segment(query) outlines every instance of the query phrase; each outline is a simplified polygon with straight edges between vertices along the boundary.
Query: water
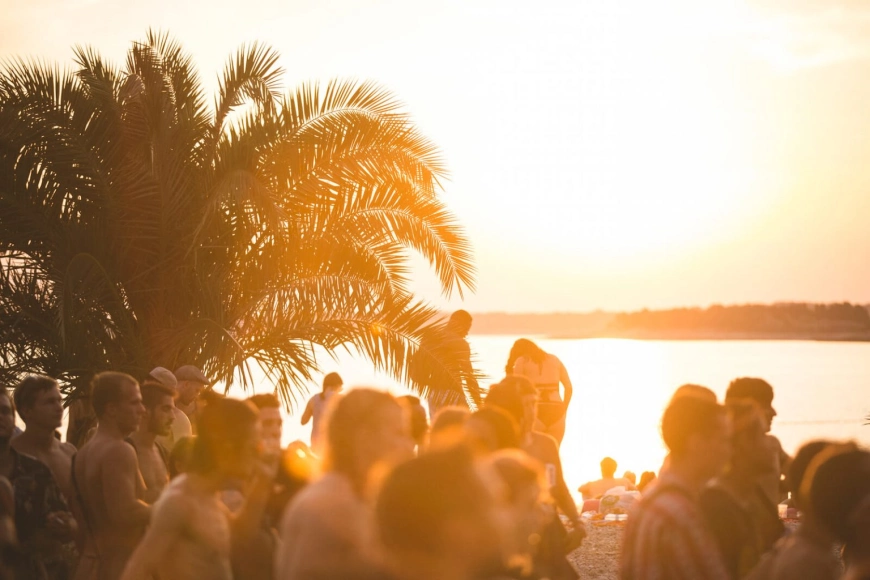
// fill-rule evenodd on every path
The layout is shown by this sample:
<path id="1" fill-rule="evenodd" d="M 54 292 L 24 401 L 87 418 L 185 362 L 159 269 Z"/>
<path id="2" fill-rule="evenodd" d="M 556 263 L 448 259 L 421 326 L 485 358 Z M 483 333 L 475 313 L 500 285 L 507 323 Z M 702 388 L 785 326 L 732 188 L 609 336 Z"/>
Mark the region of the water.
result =
<path id="1" fill-rule="evenodd" d="M 598 462 L 608 454 L 619 462 L 619 473 L 628 468 L 638 474 L 645 470 L 658 470 L 665 453 L 659 434 L 660 414 L 677 385 L 689 382 L 708 386 L 721 397 L 731 379 L 741 376 L 764 377 L 775 389 L 774 406 L 779 414 L 774 420 L 773 433 L 779 437 L 786 451 L 792 455 L 802 443 L 813 438 L 854 439 L 870 446 L 870 426 L 863 427 L 864 419 L 870 412 L 870 343 L 845 343 L 798 341 L 643 341 L 616 339 L 543 340 L 536 341 L 545 350 L 558 356 L 567 368 L 574 385 L 574 398 L 568 412 L 566 435 L 561 448 L 566 480 L 573 491 L 585 481 L 598 477 Z M 396 394 L 405 394 L 408 390 L 386 376 L 375 373 L 366 361 L 347 355 L 334 362 L 326 356 L 320 359 L 322 372 L 340 371 L 347 386 L 373 386 L 387 389 Z M 501 377 L 513 336 L 470 336 L 471 347 L 478 355 L 478 366 L 493 379 Z M 284 443 L 298 439 L 309 440 L 310 428 L 299 425 L 305 396 L 298 408 L 285 416 Z M 257 388 L 258 393 L 273 390 L 264 380 Z M 319 392 L 319 385 L 311 384 L 311 392 Z M 237 389 L 231 389 L 230 394 L 241 395 Z"/>

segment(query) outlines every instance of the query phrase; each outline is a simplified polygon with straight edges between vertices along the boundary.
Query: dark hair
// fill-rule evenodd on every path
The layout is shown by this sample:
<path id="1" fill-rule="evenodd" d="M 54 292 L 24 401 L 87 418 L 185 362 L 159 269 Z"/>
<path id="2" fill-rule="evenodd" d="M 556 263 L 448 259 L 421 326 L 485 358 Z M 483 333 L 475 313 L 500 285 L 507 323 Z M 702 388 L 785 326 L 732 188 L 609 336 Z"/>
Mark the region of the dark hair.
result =
<path id="1" fill-rule="evenodd" d="M 448 406 L 440 409 L 433 418 L 430 430 L 431 434 L 451 428 L 463 426 L 472 414 L 467 407 L 455 406 Z"/>
<path id="2" fill-rule="evenodd" d="M 138 386 L 138 382 L 131 376 L 124 373 L 111 371 L 107 371 L 98 374 L 92 379 L 91 386 L 91 399 L 92 407 L 97 418 L 102 417 L 108 405 L 112 403 L 119 403 L 125 386 L 132 384 Z"/>
<path id="3" fill-rule="evenodd" d="M 429 430 L 429 426 L 426 411 L 423 407 L 419 398 L 412 395 L 404 395 L 397 399 L 407 404 L 410 414 L 410 430 L 412 438 L 418 446 L 423 444 L 425 440 L 425 436 Z"/>
<path id="4" fill-rule="evenodd" d="M 534 362 L 540 367 L 543 363 L 546 357 L 547 353 L 540 348 L 537 344 L 530 340 L 525 338 L 521 338 L 514 343 L 510 351 L 508 360 L 506 364 L 505 371 L 508 375 L 513 374 L 513 368 L 518 358 L 527 357 Z"/>
<path id="5" fill-rule="evenodd" d="M 448 320 L 447 326 L 456 329 L 470 329 L 473 321 L 471 314 L 464 310 L 460 309 L 452 313 Z"/>
<path id="6" fill-rule="evenodd" d="M 823 440 L 816 440 L 804 444 L 797 452 L 788 469 L 786 481 L 788 488 L 792 495 L 798 506 L 803 508 L 802 504 L 806 503 L 806 498 L 802 497 L 801 492 L 801 487 L 808 468 L 815 457 L 821 452 L 834 442 Z"/>
<path id="7" fill-rule="evenodd" d="M 744 398 L 754 399 L 761 407 L 767 407 L 771 406 L 774 396 L 772 386 L 764 380 L 759 378 L 753 378 L 746 377 L 734 379 L 729 385 L 725 395 L 726 402 L 733 399 Z"/>
<path id="8" fill-rule="evenodd" d="M 322 390 L 319 395 L 322 400 L 324 398 L 324 394 L 328 388 L 339 387 L 343 385 L 343 381 L 340 375 L 336 372 L 331 372 L 324 376 L 322 384 Z"/>
<path id="9" fill-rule="evenodd" d="M 228 443 L 240 446 L 246 437 L 252 437 L 258 418 L 258 413 L 255 407 L 249 402 L 231 398 L 217 398 L 207 404 L 200 412 L 197 421 L 197 434 L 191 455 L 190 470 L 202 473 L 209 473 L 215 469 L 217 461 L 217 454 L 222 451 L 221 447 Z"/>
<path id="10" fill-rule="evenodd" d="M 519 429 L 516 421 L 505 411 L 496 407 L 484 407 L 471 415 L 468 422 L 479 421 L 489 427 L 494 438 L 493 442 L 496 448 L 491 451 L 509 448 L 515 448 L 519 447 Z"/>
<path id="11" fill-rule="evenodd" d="M 653 482 L 656 478 L 656 474 L 651 471 L 646 471 L 641 474 L 640 480 L 637 486 L 638 491 L 643 492 L 646 487 Z"/>
<path id="12" fill-rule="evenodd" d="M 503 410 L 509 414 L 518 424 L 522 423 L 524 414 L 522 397 L 530 395 L 537 395 L 537 391 L 528 378 L 515 375 L 508 375 L 498 383 L 491 386 L 485 400 L 485 405 L 496 407 Z"/>
<path id="13" fill-rule="evenodd" d="M 838 541 L 848 544 L 853 538 L 854 530 L 851 524 L 851 516 L 856 508 L 870 495 L 870 452 L 859 449 L 854 443 L 829 445 L 813 459 L 807 472 L 802 488 L 809 488 L 808 496 L 811 510 L 819 522 L 831 532 Z"/>
<path id="14" fill-rule="evenodd" d="M 13 396 L 16 409 L 20 412 L 22 409 L 26 410 L 32 408 L 35 403 L 40 393 L 58 386 L 57 381 L 50 377 L 42 375 L 30 375 L 25 378 L 15 387 Z"/>
<path id="15" fill-rule="evenodd" d="M 360 434 L 376 428 L 381 424 L 382 412 L 386 409 L 401 409 L 400 405 L 394 397 L 388 393 L 371 389 L 360 388 L 352 390 L 338 401 L 329 413 L 326 424 L 327 454 L 327 462 L 331 470 L 344 473 L 352 478 L 363 476 L 364 474 L 355 473 L 357 448 Z"/>
<path id="16" fill-rule="evenodd" d="M 421 552 L 436 556 L 444 552 L 445 525 L 454 518 L 468 518 L 479 521 L 485 518 L 492 500 L 488 491 L 475 470 L 473 462 L 468 452 L 460 447 L 448 450 L 431 452 L 397 466 L 384 482 L 376 499 L 375 512 L 377 526 L 381 542 L 387 550 Z"/>
<path id="17" fill-rule="evenodd" d="M 663 414 L 661 429 L 664 442 L 672 454 L 676 457 L 682 456 L 686 453 L 689 440 L 694 435 L 701 435 L 706 436 L 712 434 L 716 428 L 716 419 L 725 414 L 725 409 L 720 405 L 700 398 L 683 396 L 672 400 Z"/>
<path id="18" fill-rule="evenodd" d="M 160 403 L 161 399 L 167 396 L 174 400 L 177 396 L 177 391 L 173 388 L 152 380 L 147 380 L 140 385 L 140 390 L 142 398 L 143 404 L 145 408 L 151 410 Z"/>
<path id="19" fill-rule="evenodd" d="M 614 459 L 609 457 L 605 457 L 600 463 L 600 467 L 601 471 L 603 477 L 613 477 L 618 467 L 617 463 Z"/>
<path id="20" fill-rule="evenodd" d="M 262 394 L 257 394 L 252 396 L 247 399 L 248 402 L 254 405 L 257 409 L 261 410 L 267 408 L 276 408 L 280 409 L 281 405 L 277 395 L 270 393 L 266 393 Z"/>

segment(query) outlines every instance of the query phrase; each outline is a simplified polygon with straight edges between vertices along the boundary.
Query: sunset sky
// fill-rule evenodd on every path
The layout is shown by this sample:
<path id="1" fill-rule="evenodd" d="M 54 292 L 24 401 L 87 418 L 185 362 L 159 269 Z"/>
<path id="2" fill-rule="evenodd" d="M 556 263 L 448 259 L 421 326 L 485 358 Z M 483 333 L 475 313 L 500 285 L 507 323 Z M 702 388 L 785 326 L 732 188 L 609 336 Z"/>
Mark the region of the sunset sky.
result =
<path id="1" fill-rule="evenodd" d="M 441 147 L 452 174 L 445 194 L 473 240 L 479 276 L 477 293 L 449 304 L 477 311 L 532 311 L 618 309 L 774 301 L 870 301 L 870 2 L 856 0 L 662 1 L 428 1 L 249 0 L 242 2 L 158 0 L 127 2 L 101 0 L 1 0 L 0 57 L 38 57 L 71 65 L 72 45 L 89 43 L 120 64 L 127 47 L 150 27 L 171 31 L 193 55 L 210 89 L 229 55 L 243 42 L 263 40 L 282 52 L 287 87 L 305 80 L 347 77 L 376 80 L 397 93 L 426 135 Z M 420 275 L 419 288 L 425 297 L 439 301 L 433 277 Z"/>

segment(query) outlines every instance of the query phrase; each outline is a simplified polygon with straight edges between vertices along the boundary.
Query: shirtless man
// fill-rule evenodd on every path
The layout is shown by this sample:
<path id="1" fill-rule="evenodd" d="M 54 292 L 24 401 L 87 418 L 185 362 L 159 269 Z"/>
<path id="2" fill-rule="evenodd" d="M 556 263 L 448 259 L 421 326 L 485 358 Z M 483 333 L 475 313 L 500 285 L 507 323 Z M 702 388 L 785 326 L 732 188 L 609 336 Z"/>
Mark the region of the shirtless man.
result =
<path id="1" fill-rule="evenodd" d="M 90 400 L 99 423 L 96 432 L 73 459 L 73 484 L 81 514 L 82 528 L 86 531 L 82 557 L 76 575 L 76 580 L 115 580 L 120 577 L 126 563 L 142 536 L 151 514 L 151 507 L 141 499 L 144 495 L 145 485 L 139 471 L 136 450 L 124 440 L 137 429 L 145 412 L 138 383 L 129 375 L 116 372 L 104 372 L 93 377 Z"/>
<path id="2" fill-rule="evenodd" d="M 160 444 L 167 450 L 171 452 L 177 442 L 182 439 L 193 435 L 191 423 L 186 414 L 181 410 L 177 406 L 173 405 L 173 412 L 174 418 L 170 432 L 166 435 L 158 436 L 156 441 Z M 173 390 L 177 399 L 179 395 L 178 388 L 178 381 L 173 373 L 164 367 L 156 367 L 150 371 L 144 382 L 155 382 L 165 387 Z"/>
<path id="3" fill-rule="evenodd" d="M 26 426 L 26 430 L 12 440 L 11 445 L 16 451 L 36 458 L 49 467 L 64 496 L 68 499 L 72 497 L 70 484 L 71 460 L 76 451 L 75 447 L 68 443 L 62 443 L 55 438 L 54 433 L 61 425 L 64 411 L 60 392 L 56 381 L 50 377 L 34 375 L 26 378 L 14 389 L 14 400 L 17 411 Z"/>
<path id="4" fill-rule="evenodd" d="M 178 408 L 184 412 L 189 419 L 192 426 L 194 434 L 197 432 L 197 419 L 200 408 L 198 401 L 200 395 L 206 387 L 210 385 L 211 381 L 204 375 L 200 369 L 192 365 L 185 365 L 178 368 L 174 373 L 178 382 L 177 387 L 179 396 L 176 402 Z"/>
<path id="5" fill-rule="evenodd" d="M 138 463 L 146 488 L 143 499 L 151 505 L 157 500 L 169 480 L 168 460 L 169 451 L 156 440 L 158 436 L 165 436 L 170 433 L 174 417 L 174 405 L 175 391 L 158 383 L 146 380 L 140 388 L 146 413 L 137 430 L 127 440 L 135 448 L 138 459 Z"/>
<path id="6" fill-rule="evenodd" d="M 257 460 L 259 439 L 257 410 L 248 403 L 232 399 L 222 399 L 211 403 L 201 411 L 198 420 L 198 432 L 189 471 L 173 479 L 155 505 L 153 519 L 145 537 L 134 553 L 121 580 L 148 580 L 154 576 L 176 580 L 233 580 L 230 556 L 232 538 L 249 534 L 258 527 L 263 513 L 264 501 L 247 502 L 233 518 L 220 500 L 220 492 L 231 479 L 243 479 L 251 481 L 250 497 L 267 498 L 275 472 L 259 465 Z"/>

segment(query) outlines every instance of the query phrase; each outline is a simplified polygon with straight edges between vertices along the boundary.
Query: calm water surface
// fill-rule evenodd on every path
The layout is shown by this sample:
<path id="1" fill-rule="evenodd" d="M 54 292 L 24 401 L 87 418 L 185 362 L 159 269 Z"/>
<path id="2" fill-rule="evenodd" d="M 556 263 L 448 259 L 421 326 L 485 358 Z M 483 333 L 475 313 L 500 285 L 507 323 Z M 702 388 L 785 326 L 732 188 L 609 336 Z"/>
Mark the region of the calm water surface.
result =
<path id="1" fill-rule="evenodd" d="M 633 471 L 658 470 L 665 453 L 659 437 L 658 423 L 665 404 L 677 386 L 689 382 L 708 386 L 722 397 L 730 380 L 740 376 L 755 376 L 767 379 L 775 388 L 774 406 L 778 412 L 772 429 L 792 455 L 802 443 L 813 438 L 854 439 L 870 446 L 870 426 L 862 426 L 870 408 L 870 344 L 797 341 L 645 341 L 614 339 L 544 340 L 536 341 L 545 350 L 558 356 L 566 366 L 575 388 L 562 449 L 566 478 L 572 491 L 586 480 L 597 477 L 599 460 L 608 455 L 618 460 L 620 473 L 627 468 Z M 408 390 L 355 356 L 345 355 L 335 361 L 325 356 L 320 359 L 322 372 L 339 371 L 348 386 L 376 386 L 402 395 Z M 501 336 L 470 336 L 481 369 L 496 381 L 501 376 L 513 338 Z M 301 396 L 299 408 L 285 415 L 285 443 L 298 439 L 308 441 L 311 429 L 298 424 L 306 396 Z M 256 391 L 269 392 L 273 388 L 263 379 Z M 311 393 L 319 392 L 319 384 L 311 384 Z M 236 388 L 229 394 L 242 395 Z"/>

